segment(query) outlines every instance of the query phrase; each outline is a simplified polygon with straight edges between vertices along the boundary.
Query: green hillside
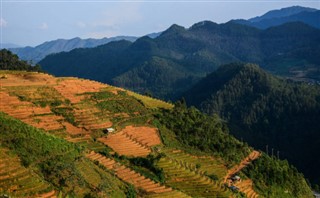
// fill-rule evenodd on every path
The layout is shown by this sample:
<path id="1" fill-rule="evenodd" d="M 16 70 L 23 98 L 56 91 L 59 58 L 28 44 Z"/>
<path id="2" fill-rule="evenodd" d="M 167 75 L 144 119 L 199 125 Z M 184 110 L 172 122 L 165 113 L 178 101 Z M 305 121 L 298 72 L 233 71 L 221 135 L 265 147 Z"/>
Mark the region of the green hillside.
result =
<path id="1" fill-rule="evenodd" d="M 217 69 L 222 64 L 238 61 L 257 63 L 267 70 L 273 73 L 302 80 L 319 80 L 319 61 L 316 57 L 320 57 L 319 50 L 320 30 L 299 22 L 289 23 L 263 30 L 231 22 L 223 24 L 218 24 L 208 21 L 204 21 L 195 24 L 187 29 L 177 25 L 173 25 L 156 38 L 152 39 L 146 36 L 139 39 L 133 43 L 126 41 L 114 42 L 91 49 L 77 49 L 67 53 L 60 53 L 48 56 L 40 62 L 45 71 L 58 76 L 74 76 L 91 79 L 129 89 L 143 94 L 149 93 L 158 98 L 175 100 L 182 93 L 190 88 L 203 77 Z"/>
<path id="2" fill-rule="evenodd" d="M 133 93 L 113 86 L 79 78 L 56 78 L 47 74 L 33 72 L 1 70 L 0 74 L 5 77 L 0 79 L 1 84 L 0 97 L 0 156 L 0 196 L 25 197 L 173 197 L 253 197 L 264 196 L 268 193 L 274 197 L 284 196 L 288 193 L 294 197 L 312 197 L 311 191 L 304 178 L 295 168 L 280 160 L 261 157 L 261 152 L 254 150 L 246 144 L 229 135 L 227 125 L 217 116 L 208 116 L 193 108 L 187 108 L 183 101 L 174 105 Z M 229 178 L 236 174 L 240 175 L 244 181 L 233 182 Z M 281 166 L 265 167 L 261 164 L 281 164 Z M 239 186 L 239 191 L 230 190 L 232 185 Z M 274 172 L 281 172 L 283 177 L 279 177 Z"/>
<path id="3" fill-rule="evenodd" d="M 287 159 L 306 175 L 312 182 L 319 183 L 319 179 L 320 173 L 318 169 L 320 161 L 314 156 L 316 151 L 320 149 L 319 142 L 320 92 L 320 86 L 315 84 L 299 83 L 275 77 L 265 72 L 256 65 L 238 63 L 240 64 L 231 64 L 223 66 L 202 80 L 184 95 L 188 105 L 193 105 L 199 108 L 204 112 L 210 114 L 217 114 L 227 121 L 230 128 L 230 133 L 235 135 L 237 138 L 245 140 L 251 145 L 265 151 L 268 144 L 269 148 L 269 155 L 274 149 L 274 155 L 280 150 L 280 158 Z"/>
<path id="4" fill-rule="evenodd" d="M 39 65 L 34 66 L 30 66 L 26 61 L 20 61 L 18 56 L 14 54 L 10 51 L 5 49 L 1 49 L 3 50 L 0 50 L 0 70 L 18 70 L 37 71 L 41 71 L 41 69 Z"/>

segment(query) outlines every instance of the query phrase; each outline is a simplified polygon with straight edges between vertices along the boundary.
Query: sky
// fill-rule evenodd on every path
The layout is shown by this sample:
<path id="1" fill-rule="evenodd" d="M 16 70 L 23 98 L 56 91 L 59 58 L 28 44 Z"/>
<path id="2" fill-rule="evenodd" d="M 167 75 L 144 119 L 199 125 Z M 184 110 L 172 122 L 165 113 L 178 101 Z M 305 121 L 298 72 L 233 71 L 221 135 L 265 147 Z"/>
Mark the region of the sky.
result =
<path id="1" fill-rule="evenodd" d="M 0 0 L 0 20 L 1 36 L 0 43 L 11 43 L 23 46 L 35 46 L 44 42 L 61 38 L 68 39 L 76 37 L 85 38 L 98 38 L 118 36 L 122 35 L 131 36 L 142 36 L 150 33 L 163 31 L 173 24 L 177 24 L 185 27 L 189 27 L 194 23 L 205 20 L 209 20 L 218 23 L 224 23 L 232 19 L 248 19 L 253 17 L 262 15 L 268 11 L 296 5 L 320 9 L 320 0 L 297 1 L 293 0 L 208 0 L 109 0 Z"/>

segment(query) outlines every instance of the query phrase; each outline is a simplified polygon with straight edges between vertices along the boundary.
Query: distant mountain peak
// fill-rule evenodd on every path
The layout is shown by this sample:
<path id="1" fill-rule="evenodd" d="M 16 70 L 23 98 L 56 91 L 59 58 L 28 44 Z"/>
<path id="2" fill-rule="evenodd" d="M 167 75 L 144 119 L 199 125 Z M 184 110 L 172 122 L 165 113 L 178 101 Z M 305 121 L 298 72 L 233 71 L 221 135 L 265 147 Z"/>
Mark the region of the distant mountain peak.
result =
<path id="1" fill-rule="evenodd" d="M 261 16 L 259 16 L 246 20 L 242 19 L 232 20 L 234 22 L 240 24 L 242 24 L 255 27 L 261 29 L 266 29 L 270 27 L 278 26 L 286 23 L 293 22 L 302 22 L 316 28 L 320 29 L 320 10 L 314 9 L 315 8 L 310 8 L 298 6 L 294 6 L 290 7 L 284 8 L 277 10 L 273 10 L 268 12 Z"/>
<path id="2" fill-rule="evenodd" d="M 206 20 L 204 21 L 203 21 L 196 23 L 189 28 L 189 30 L 205 29 L 207 29 L 216 28 L 220 26 L 218 24 L 211 21 Z"/>
<path id="3" fill-rule="evenodd" d="M 181 32 L 186 31 L 186 28 L 182 26 L 176 24 L 172 24 L 174 25 L 171 25 L 168 29 L 163 32 L 162 33 L 160 36 L 169 35 L 167 34 L 177 33 Z"/>
<path id="4" fill-rule="evenodd" d="M 297 14 L 301 12 L 312 12 L 317 11 L 317 9 L 305 7 L 297 6 L 291 6 L 293 7 L 289 7 L 276 10 L 272 10 L 268 12 L 261 16 L 253 17 L 255 18 L 248 19 L 248 21 L 253 22 L 259 22 L 262 20 L 274 18 L 286 17 Z"/>

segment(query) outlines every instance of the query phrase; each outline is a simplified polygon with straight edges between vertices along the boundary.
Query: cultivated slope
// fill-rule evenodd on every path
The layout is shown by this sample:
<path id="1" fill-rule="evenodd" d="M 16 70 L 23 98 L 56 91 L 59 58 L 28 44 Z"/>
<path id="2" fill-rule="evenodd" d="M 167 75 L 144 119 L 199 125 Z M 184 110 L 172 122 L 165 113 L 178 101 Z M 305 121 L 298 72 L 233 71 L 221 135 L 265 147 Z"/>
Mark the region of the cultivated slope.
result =
<path id="1" fill-rule="evenodd" d="M 14 196 L 14 193 L 27 193 L 26 196 L 33 196 L 37 195 L 45 197 L 64 196 L 68 195 L 79 197 L 91 196 L 96 197 L 129 197 L 135 194 L 142 197 L 238 197 L 240 192 L 233 192 L 229 187 L 231 183 L 225 183 L 224 178 L 229 177 L 231 173 L 241 174 L 242 168 L 252 164 L 252 160 L 259 161 L 259 155 L 251 156 L 252 149 L 245 144 L 228 135 L 225 127 L 218 118 L 210 117 L 206 118 L 198 111 L 185 109 L 178 105 L 174 108 L 171 104 L 134 94 L 125 90 L 93 81 L 75 78 L 56 78 L 46 74 L 17 71 L 1 71 L 0 110 L 0 124 L 1 130 L 0 137 L 1 149 L 5 150 L 4 158 L 10 158 L 13 169 L 7 166 L 6 161 L 1 161 L 0 165 L 7 169 L 1 169 L 0 180 L 0 193 Z M 210 136 L 203 149 L 193 142 L 194 135 L 192 131 L 198 133 L 199 126 L 206 127 L 203 137 Z M 175 136 L 176 126 L 185 131 L 189 125 L 198 129 L 186 132 L 183 137 L 185 141 Z M 34 177 L 33 182 L 26 184 L 14 178 L 19 177 L 22 171 L 29 177 Z M 250 193 L 244 190 L 248 188 L 240 188 L 241 192 L 259 195 L 253 190 L 255 183 L 250 183 Z M 294 195 L 299 196 L 300 188 L 309 190 L 302 185 L 295 191 L 289 191 Z M 177 120 L 172 120 L 179 112 L 183 114 L 179 116 L 185 124 Z M 115 132 L 106 132 L 107 127 L 115 128 Z M 194 116 L 194 119 L 186 119 L 182 116 Z M 213 141 L 225 139 L 225 143 Z M 299 176 L 300 181 L 304 181 L 303 177 Z"/>

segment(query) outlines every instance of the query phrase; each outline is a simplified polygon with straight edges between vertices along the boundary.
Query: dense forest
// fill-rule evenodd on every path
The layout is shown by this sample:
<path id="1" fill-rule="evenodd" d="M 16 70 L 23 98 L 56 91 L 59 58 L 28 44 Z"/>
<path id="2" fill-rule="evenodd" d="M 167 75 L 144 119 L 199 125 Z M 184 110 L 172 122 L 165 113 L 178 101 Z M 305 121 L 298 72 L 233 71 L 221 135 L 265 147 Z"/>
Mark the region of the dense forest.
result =
<path id="1" fill-rule="evenodd" d="M 147 36 L 139 38 L 133 43 L 126 41 L 113 42 L 91 49 L 77 49 L 48 56 L 39 62 L 46 72 L 59 76 L 74 76 L 97 80 L 106 83 L 130 89 L 142 93 L 150 93 L 157 98 L 176 100 L 181 93 L 186 91 L 202 78 L 216 69 L 222 64 L 238 61 L 257 63 L 267 70 L 280 75 L 315 80 L 320 80 L 319 63 L 320 50 L 318 45 L 320 38 L 320 30 L 299 22 L 288 23 L 263 30 L 233 22 L 218 24 L 208 21 L 203 21 L 193 25 L 188 29 L 177 25 L 173 25 L 157 37 L 153 39 Z"/>
<path id="2" fill-rule="evenodd" d="M 212 116 L 205 115 L 195 108 L 188 108 L 183 100 L 177 102 L 172 110 L 162 110 L 162 112 L 156 115 L 162 126 L 174 133 L 178 141 L 187 148 L 201 150 L 199 151 L 215 153 L 213 154 L 222 158 L 231 166 L 238 163 L 249 154 L 250 150 L 247 144 L 239 141 L 231 135 L 229 133 L 227 125 L 216 115 Z"/>
<path id="3" fill-rule="evenodd" d="M 280 153 L 280 158 L 286 158 L 297 167 L 314 183 L 319 183 L 319 173 L 320 160 L 316 157 L 316 151 L 320 150 L 319 143 L 320 94 L 320 86 L 316 84 L 300 83 L 282 79 L 273 76 L 265 72 L 256 65 L 239 63 L 240 64 L 231 64 L 223 66 L 202 80 L 188 92 L 184 96 L 188 104 L 196 106 L 204 112 L 212 115 L 217 114 L 227 121 L 230 128 L 230 132 L 238 138 L 245 140 L 252 146 L 265 150 L 267 144 L 270 154 L 273 149 L 275 154 L 278 150 Z"/>
<path id="4" fill-rule="evenodd" d="M 218 156 L 225 160 L 226 164 L 229 168 L 238 163 L 250 152 L 251 148 L 244 142 L 238 140 L 229 134 L 229 130 L 227 125 L 218 115 L 210 116 L 202 113 L 194 107 L 188 108 L 184 100 L 176 102 L 174 108 L 170 110 L 162 110 L 155 115 L 159 122 L 158 125 L 164 142 L 169 147 L 176 146 L 192 152 L 214 153 L 214 156 Z M 244 178 L 249 177 L 254 181 L 254 188 L 262 195 L 266 197 L 312 197 L 308 184 L 303 178 L 303 174 L 299 173 L 297 169 L 285 160 L 281 160 L 274 156 L 268 156 L 265 152 L 261 157 L 246 168 L 241 174 L 245 174 Z M 176 140 L 171 139 L 174 136 Z"/>
<path id="5" fill-rule="evenodd" d="M 285 160 L 279 160 L 274 156 L 270 156 L 263 154 L 259 159 L 255 161 L 247 167 L 243 171 L 247 176 L 253 180 L 255 184 L 255 188 L 259 193 L 265 197 L 276 197 L 274 198 L 283 197 L 311 197 L 312 195 L 308 189 L 308 185 L 305 180 L 302 179 L 303 175 L 297 171 L 297 169 L 291 165 Z"/>
<path id="6" fill-rule="evenodd" d="M 16 70 L 35 71 L 41 71 L 41 67 L 38 65 L 32 66 L 28 63 L 25 61 L 21 61 L 18 56 L 14 54 L 10 51 L 5 49 L 2 49 L 0 52 L 0 70 Z"/>

